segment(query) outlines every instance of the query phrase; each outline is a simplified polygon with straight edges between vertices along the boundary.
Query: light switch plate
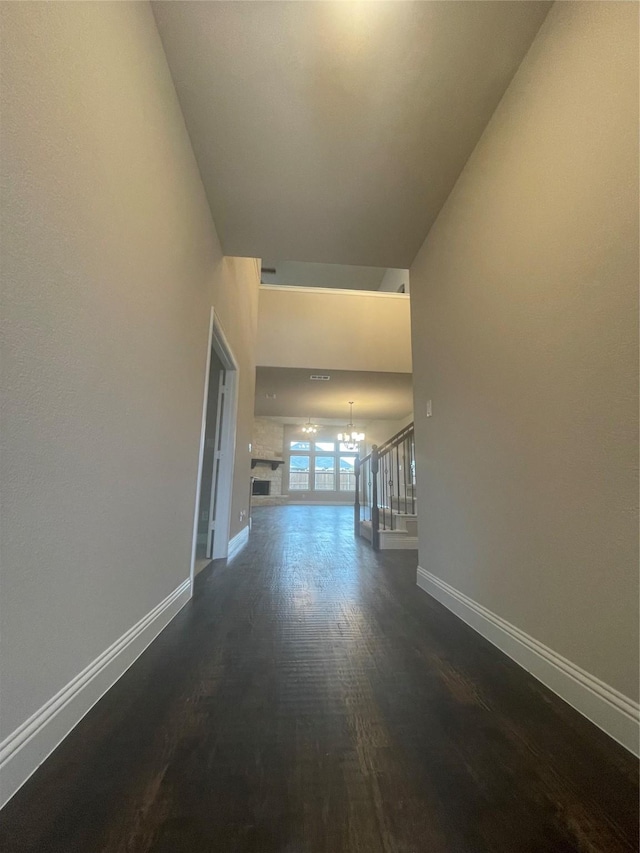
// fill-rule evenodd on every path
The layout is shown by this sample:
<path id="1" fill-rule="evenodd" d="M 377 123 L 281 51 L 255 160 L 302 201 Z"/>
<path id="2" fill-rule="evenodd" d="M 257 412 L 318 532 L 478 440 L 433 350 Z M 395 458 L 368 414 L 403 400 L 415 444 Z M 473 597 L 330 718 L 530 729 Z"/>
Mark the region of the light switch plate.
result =
<path id="1" fill-rule="evenodd" d="M 426 403 L 426 416 L 431 418 L 432 414 L 432 401 L 430 398 Z"/>

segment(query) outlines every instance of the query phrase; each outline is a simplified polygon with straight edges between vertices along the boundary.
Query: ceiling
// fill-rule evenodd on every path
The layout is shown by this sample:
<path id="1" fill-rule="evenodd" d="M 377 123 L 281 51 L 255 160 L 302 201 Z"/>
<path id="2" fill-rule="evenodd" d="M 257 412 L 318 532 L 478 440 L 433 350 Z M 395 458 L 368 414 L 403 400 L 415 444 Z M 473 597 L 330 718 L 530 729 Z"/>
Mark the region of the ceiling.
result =
<path id="1" fill-rule="evenodd" d="M 350 399 L 354 401 L 354 422 L 362 424 L 372 420 L 400 419 L 413 411 L 412 374 L 353 371 L 335 371 L 318 369 L 257 367 L 256 379 L 255 415 L 262 417 L 277 417 L 283 419 L 310 418 L 314 421 L 335 421 L 345 424 L 348 419 Z M 310 381 L 310 374 L 330 375 L 330 381 Z M 276 398 L 266 397 L 274 393 Z"/>
<path id="2" fill-rule="evenodd" d="M 152 4 L 224 253 L 228 254 L 315 262 L 408 268 L 551 5 L 527 0 L 471 2 L 247 2 L 158 2 Z"/>

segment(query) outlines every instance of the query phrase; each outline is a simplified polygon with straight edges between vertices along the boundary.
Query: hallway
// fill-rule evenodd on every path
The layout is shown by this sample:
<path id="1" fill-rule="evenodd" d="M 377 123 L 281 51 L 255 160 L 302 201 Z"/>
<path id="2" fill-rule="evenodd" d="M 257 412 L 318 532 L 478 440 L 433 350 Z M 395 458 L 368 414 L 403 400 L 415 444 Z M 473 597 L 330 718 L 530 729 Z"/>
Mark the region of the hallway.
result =
<path id="1" fill-rule="evenodd" d="M 634 759 L 415 586 L 415 552 L 375 552 L 352 536 L 352 508 L 292 506 L 256 509 L 250 543 L 230 565 L 216 564 L 197 580 L 195 597 L 5 808 L 0 817 L 0 848 L 7 853 L 114 853 L 118 851 L 166 853 L 346 853 L 456 853 L 488 851 L 631 851 L 636 849 L 637 797 Z"/>

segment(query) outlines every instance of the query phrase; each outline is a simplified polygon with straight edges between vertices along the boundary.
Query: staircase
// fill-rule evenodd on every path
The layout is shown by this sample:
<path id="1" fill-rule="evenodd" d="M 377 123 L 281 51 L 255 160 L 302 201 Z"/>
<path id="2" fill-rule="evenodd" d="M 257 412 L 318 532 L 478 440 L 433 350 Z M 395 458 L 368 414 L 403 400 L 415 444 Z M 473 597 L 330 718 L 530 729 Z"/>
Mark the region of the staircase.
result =
<path id="1" fill-rule="evenodd" d="M 417 508 L 415 466 L 414 426 L 413 422 L 379 447 L 374 445 L 371 454 L 356 462 L 356 482 L 354 510 L 354 521 L 355 533 L 369 540 L 375 550 L 404 549 L 417 549 Z"/>

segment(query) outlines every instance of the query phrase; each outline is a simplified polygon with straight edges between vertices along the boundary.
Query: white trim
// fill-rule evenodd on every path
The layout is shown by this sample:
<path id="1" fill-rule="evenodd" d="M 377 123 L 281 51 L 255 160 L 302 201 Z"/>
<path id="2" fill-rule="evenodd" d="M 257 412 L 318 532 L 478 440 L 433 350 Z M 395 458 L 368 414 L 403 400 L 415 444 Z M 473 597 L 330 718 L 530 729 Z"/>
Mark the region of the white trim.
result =
<path id="1" fill-rule="evenodd" d="M 379 540 L 380 550 L 418 550 L 418 538 L 415 536 L 411 536 L 404 530 L 379 530 Z"/>
<path id="2" fill-rule="evenodd" d="M 408 534 L 406 530 L 387 530 L 379 529 L 379 550 L 418 550 L 418 538 Z M 372 540 L 372 530 L 371 521 L 360 520 L 359 535 L 371 542 Z"/>
<path id="3" fill-rule="evenodd" d="M 213 344 L 226 370 L 239 371 L 238 363 L 226 336 L 220 319 L 215 309 L 212 309 L 213 317 Z"/>
<path id="4" fill-rule="evenodd" d="M 316 293 L 336 295 L 360 295 L 364 297 L 386 298 L 397 299 L 409 299 L 410 293 L 400 293 L 388 291 L 375 291 L 355 289 L 353 290 L 307 286 L 276 285 L 272 284 L 260 284 L 260 290 L 279 291 L 286 291 L 310 294 Z"/>
<path id="5" fill-rule="evenodd" d="M 229 541 L 227 560 L 230 561 L 242 550 L 249 540 L 249 525 L 247 525 Z"/>
<path id="6" fill-rule="evenodd" d="M 218 515 L 215 521 L 215 534 L 211 559 L 225 558 L 228 554 L 236 443 L 236 430 L 238 409 L 239 365 L 229 344 L 218 315 L 212 306 L 210 313 L 208 343 L 203 401 L 195 502 L 190 575 L 192 593 L 195 579 L 195 570 L 198 526 L 199 520 L 202 473 L 204 458 L 204 450 L 211 356 L 212 351 L 216 352 L 225 370 L 225 410 L 222 420 L 221 456 L 219 460 L 218 494 L 216 508 Z"/>
<path id="7" fill-rule="evenodd" d="M 222 420 L 221 456 L 219 462 L 218 490 L 216 508 L 215 531 L 212 556 L 213 559 L 228 557 L 230 544 L 231 511 L 233 492 L 233 479 L 235 460 L 240 370 L 238 363 L 228 341 L 219 318 L 214 309 L 213 314 L 213 346 L 225 369 L 225 410 Z"/>
<path id="8" fill-rule="evenodd" d="M 193 587 L 196 573 L 195 568 L 198 532 L 200 507 L 202 471 L 204 459 L 204 450 L 206 430 L 206 421 L 211 358 L 213 334 L 214 313 L 213 306 L 210 311 L 205 373 L 202 411 L 201 420 L 201 430 L 198 460 L 193 529 L 190 571 L 190 578 L 191 594 L 193 594 Z"/>
<path id="9" fill-rule="evenodd" d="M 0 744 L 0 808 L 10 799 L 94 705 L 126 671 L 187 602 L 191 596 L 190 581 L 188 577 L 168 596 L 110 646 L 4 740 Z"/>
<path id="10" fill-rule="evenodd" d="M 424 569 L 418 566 L 416 584 L 496 646 L 606 733 L 636 755 L 640 753 L 639 704 L 518 628 L 500 617 Z"/>

